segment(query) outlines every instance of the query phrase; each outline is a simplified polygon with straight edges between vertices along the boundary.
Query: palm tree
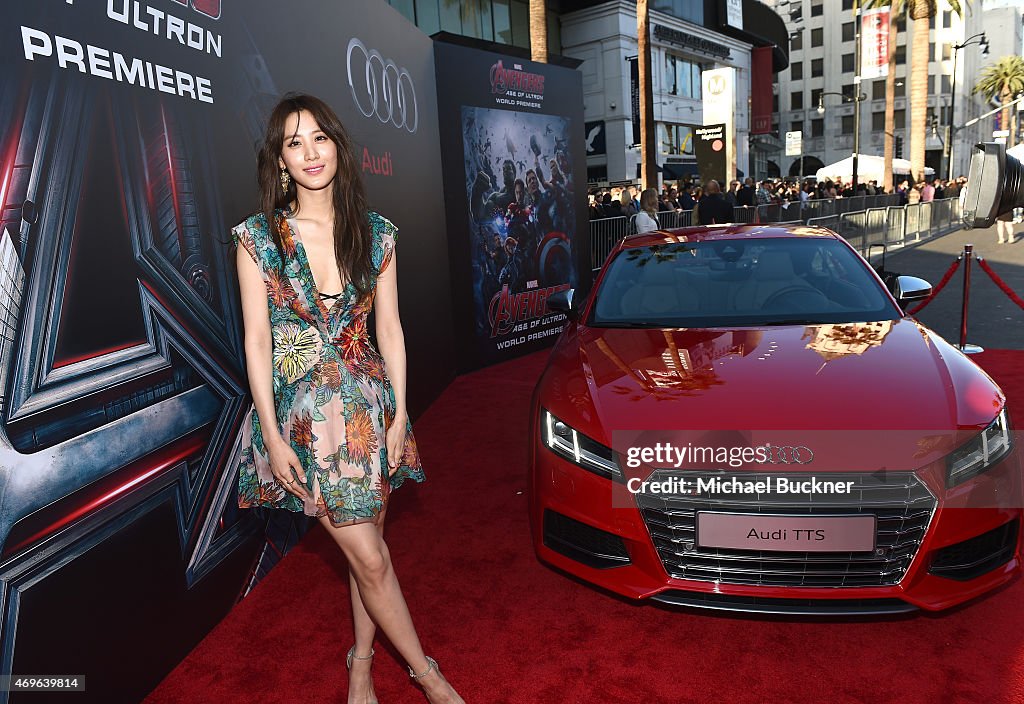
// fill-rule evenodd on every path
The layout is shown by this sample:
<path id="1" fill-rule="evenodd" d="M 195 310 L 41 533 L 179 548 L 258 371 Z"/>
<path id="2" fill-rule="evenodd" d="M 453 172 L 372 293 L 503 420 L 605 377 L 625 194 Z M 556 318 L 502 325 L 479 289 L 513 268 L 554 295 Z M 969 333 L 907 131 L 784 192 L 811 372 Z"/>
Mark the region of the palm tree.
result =
<path id="1" fill-rule="evenodd" d="M 998 97 L 1003 109 L 1001 115 L 1001 128 L 1009 130 L 1008 146 L 1013 147 L 1016 137 L 1016 110 L 1011 110 L 1009 103 L 1017 96 L 1024 91 L 1024 58 L 1016 55 L 1008 55 L 1001 58 L 983 69 L 977 83 L 973 89 L 972 93 L 981 93 L 986 100 L 991 100 Z M 1014 119 L 1011 126 L 1011 115 Z"/>
<path id="2" fill-rule="evenodd" d="M 529 0 L 529 28 L 532 60 L 541 63 L 547 63 L 548 59 L 547 42 L 547 20 L 545 0 Z"/>
<path id="3" fill-rule="evenodd" d="M 888 50 L 888 69 L 886 79 L 885 95 L 884 144 L 883 154 L 884 162 L 884 174 L 883 190 L 887 193 L 894 193 L 893 162 L 895 155 L 895 115 L 896 49 L 899 21 L 906 18 L 905 8 L 900 8 L 899 14 L 895 11 L 890 11 Z"/>
<path id="4" fill-rule="evenodd" d="M 638 79 L 640 90 L 641 156 L 641 178 L 644 188 L 658 188 L 657 172 L 657 144 L 655 134 L 655 127 L 653 103 L 653 89 L 651 65 L 650 30 L 650 14 L 648 0 L 637 0 L 638 51 Z"/>
<path id="5" fill-rule="evenodd" d="M 925 148 L 927 133 L 927 104 L 929 76 L 928 70 L 931 18 L 935 16 L 937 0 L 913 0 L 908 7 L 908 14 L 913 23 L 911 64 L 908 77 L 910 104 L 910 151 L 911 173 L 915 182 L 924 182 Z"/>

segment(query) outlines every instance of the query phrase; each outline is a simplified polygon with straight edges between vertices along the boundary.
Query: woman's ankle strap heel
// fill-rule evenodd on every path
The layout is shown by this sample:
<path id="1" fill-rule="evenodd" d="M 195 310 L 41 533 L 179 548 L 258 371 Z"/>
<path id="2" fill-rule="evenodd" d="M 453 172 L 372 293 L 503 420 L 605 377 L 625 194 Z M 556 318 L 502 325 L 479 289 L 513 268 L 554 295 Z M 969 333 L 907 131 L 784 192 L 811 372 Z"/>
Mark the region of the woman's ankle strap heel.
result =
<path id="1" fill-rule="evenodd" d="M 429 674 L 432 670 L 437 671 L 440 675 L 440 671 L 437 662 L 429 656 L 425 656 L 428 663 L 427 669 L 423 672 L 419 674 L 415 673 L 411 666 L 408 668 L 411 680 L 418 681 Z"/>
<path id="2" fill-rule="evenodd" d="M 355 650 L 356 646 L 352 646 L 346 657 L 346 664 L 348 669 L 351 669 L 353 660 L 372 660 L 375 654 L 375 650 L 371 647 L 371 653 L 367 656 L 359 656 L 355 654 Z"/>

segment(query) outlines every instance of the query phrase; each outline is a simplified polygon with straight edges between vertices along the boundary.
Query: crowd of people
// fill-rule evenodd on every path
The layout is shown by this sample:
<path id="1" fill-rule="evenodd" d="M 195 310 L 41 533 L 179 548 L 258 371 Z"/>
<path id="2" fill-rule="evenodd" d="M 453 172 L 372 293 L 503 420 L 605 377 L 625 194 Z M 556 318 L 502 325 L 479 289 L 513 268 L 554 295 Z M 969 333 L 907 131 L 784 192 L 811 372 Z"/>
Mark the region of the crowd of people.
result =
<path id="1" fill-rule="evenodd" d="M 714 182 L 724 202 L 731 207 L 751 207 L 816 200 L 883 195 L 887 193 L 875 180 L 859 182 L 855 189 L 851 181 L 844 181 L 840 178 L 822 180 L 765 179 L 759 182 L 748 177 L 742 183 L 738 180 L 731 181 L 727 190 L 721 192 L 720 184 Z M 589 194 L 589 212 L 591 220 L 616 217 L 631 217 L 642 211 L 640 189 L 632 184 L 623 187 L 596 189 Z M 963 176 L 949 181 L 939 179 L 913 184 L 907 179 L 900 180 L 891 192 L 900 196 L 900 205 L 957 197 L 968 179 Z M 708 193 L 711 182 L 701 185 L 688 178 L 672 184 L 664 184 L 660 192 L 653 189 L 657 204 L 656 212 L 693 210 Z"/>
<path id="2" fill-rule="evenodd" d="M 962 176 L 951 180 L 936 179 L 913 184 L 907 179 L 900 180 L 892 191 L 887 192 L 873 180 L 858 183 L 856 187 L 840 178 L 834 179 L 797 181 L 778 179 L 766 179 L 756 183 L 751 177 L 742 182 L 733 179 L 724 193 L 718 181 L 711 180 L 699 186 L 688 178 L 673 184 L 664 184 L 660 191 L 651 188 L 641 191 L 634 185 L 593 190 L 589 194 L 589 220 L 624 217 L 632 218 L 635 231 L 641 233 L 660 229 L 659 213 L 690 211 L 692 224 L 707 225 L 735 222 L 733 208 L 784 205 L 799 202 L 892 194 L 899 195 L 899 206 L 952 198 L 962 198 L 968 179 Z M 1022 240 L 1014 235 L 1013 224 L 1022 221 L 1020 208 L 997 218 L 997 243 L 1012 243 Z"/>

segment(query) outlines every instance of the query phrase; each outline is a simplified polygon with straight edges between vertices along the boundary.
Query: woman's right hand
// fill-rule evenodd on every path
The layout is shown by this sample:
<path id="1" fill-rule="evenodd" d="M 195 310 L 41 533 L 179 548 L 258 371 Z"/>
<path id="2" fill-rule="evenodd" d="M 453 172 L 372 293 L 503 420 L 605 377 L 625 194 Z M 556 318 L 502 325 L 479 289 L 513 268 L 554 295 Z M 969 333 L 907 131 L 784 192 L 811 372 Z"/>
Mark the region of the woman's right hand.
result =
<path id="1" fill-rule="evenodd" d="M 267 447 L 272 473 L 278 483 L 287 491 L 301 500 L 309 499 L 309 493 L 305 487 L 306 477 L 298 457 L 293 448 L 282 440 L 271 444 Z"/>

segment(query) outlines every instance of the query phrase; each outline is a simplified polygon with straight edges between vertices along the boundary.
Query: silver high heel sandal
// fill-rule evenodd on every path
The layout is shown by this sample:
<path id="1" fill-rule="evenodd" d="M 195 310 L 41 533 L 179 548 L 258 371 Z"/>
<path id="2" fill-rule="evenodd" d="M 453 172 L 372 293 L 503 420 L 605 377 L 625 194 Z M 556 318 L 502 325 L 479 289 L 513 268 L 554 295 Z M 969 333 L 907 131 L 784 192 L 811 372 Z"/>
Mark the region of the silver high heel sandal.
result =
<path id="1" fill-rule="evenodd" d="M 347 655 L 346 660 L 347 669 L 351 669 L 353 659 L 354 660 L 372 660 L 375 654 L 375 650 L 371 647 L 371 654 L 368 656 L 359 656 L 355 655 L 355 645 L 353 645 Z"/>
<path id="2" fill-rule="evenodd" d="M 416 674 L 410 666 L 409 669 L 409 674 L 411 679 L 422 687 L 420 680 L 430 674 L 431 670 L 435 671 L 440 679 L 451 687 L 440 670 L 437 662 L 429 656 L 424 656 L 428 663 L 428 668 L 419 674 Z M 458 701 L 463 701 L 460 696 Z M 458 697 L 457 691 L 456 696 Z"/>
<path id="3" fill-rule="evenodd" d="M 427 668 L 418 674 L 414 672 L 412 667 L 409 668 L 409 675 L 417 685 L 424 686 L 419 681 L 429 674 L 431 669 L 436 672 L 438 677 L 450 688 L 457 698 L 456 701 L 465 702 L 455 690 L 449 680 L 445 679 L 443 674 L 441 674 L 441 668 L 437 666 L 437 661 L 428 655 L 424 656 L 427 660 Z"/>
<path id="4" fill-rule="evenodd" d="M 363 661 L 368 660 L 372 660 L 375 654 L 375 650 L 371 647 L 371 652 L 369 656 L 359 656 L 355 654 L 355 644 L 349 651 L 346 658 L 346 666 L 349 671 L 351 671 L 353 660 L 359 660 Z M 377 704 L 377 700 L 375 698 L 371 704 Z"/>
<path id="5" fill-rule="evenodd" d="M 441 675 L 437 662 L 429 656 L 424 656 L 428 663 L 428 668 L 422 673 L 416 674 L 412 668 L 408 667 L 410 678 L 418 683 L 420 679 L 428 675 L 433 670 L 437 671 L 438 674 Z"/>

